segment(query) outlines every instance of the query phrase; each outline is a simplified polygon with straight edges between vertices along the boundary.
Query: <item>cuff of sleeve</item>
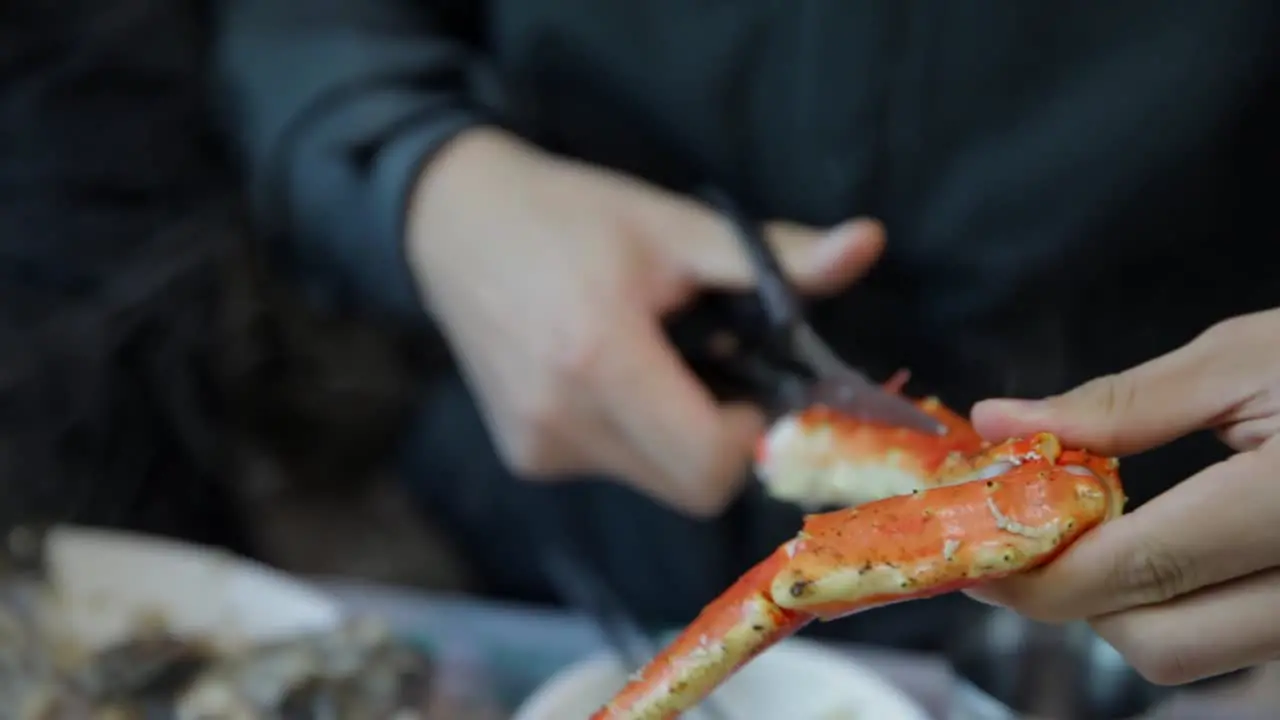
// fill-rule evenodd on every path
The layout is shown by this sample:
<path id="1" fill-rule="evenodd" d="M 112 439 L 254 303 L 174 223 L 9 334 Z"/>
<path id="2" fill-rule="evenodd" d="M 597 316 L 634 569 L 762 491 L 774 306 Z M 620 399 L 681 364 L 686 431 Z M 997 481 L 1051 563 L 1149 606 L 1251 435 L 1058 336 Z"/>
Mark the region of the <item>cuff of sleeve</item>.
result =
<path id="1" fill-rule="evenodd" d="M 375 304 L 397 315 L 416 318 L 421 322 L 424 310 L 421 290 L 409 263 L 406 251 L 408 205 L 421 171 L 439 150 L 462 131 L 483 123 L 483 119 L 477 114 L 461 111 L 446 118 L 433 118 L 432 122 L 406 131 L 379 151 L 369 198 L 371 245 L 366 256 L 369 266 L 367 294 Z"/>

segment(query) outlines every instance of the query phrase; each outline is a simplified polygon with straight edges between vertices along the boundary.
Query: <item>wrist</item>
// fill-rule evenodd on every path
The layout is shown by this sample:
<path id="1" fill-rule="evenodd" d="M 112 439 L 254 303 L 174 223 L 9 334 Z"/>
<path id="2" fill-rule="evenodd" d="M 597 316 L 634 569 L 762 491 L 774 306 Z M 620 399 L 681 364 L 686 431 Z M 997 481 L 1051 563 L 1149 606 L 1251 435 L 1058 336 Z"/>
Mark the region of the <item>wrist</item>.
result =
<path id="1" fill-rule="evenodd" d="M 436 151 L 430 160 L 423 165 L 410 191 L 405 209 L 404 238 L 405 258 L 419 288 L 424 308 L 430 313 L 430 283 L 424 271 L 437 264 L 436 253 L 440 244 L 439 240 L 451 234 L 450 226 L 456 224 L 449 219 L 468 206 L 484 183 L 479 176 L 505 153 L 509 154 L 521 141 L 506 131 L 491 126 L 479 125 L 460 132 Z"/>
<path id="2" fill-rule="evenodd" d="M 408 216 L 406 226 L 410 239 L 422 234 L 418 231 L 445 208 L 456 206 L 458 199 L 470 193 L 467 188 L 474 186 L 476 177 L 504 157 L 510 157 L 513 152 L 527 147 L 523 141 L 506 131 L 492 126 L 477 126 L 459 133 L 436 152 L 433 158 L 423 166 L 411 191 L 407 208 Z"/>

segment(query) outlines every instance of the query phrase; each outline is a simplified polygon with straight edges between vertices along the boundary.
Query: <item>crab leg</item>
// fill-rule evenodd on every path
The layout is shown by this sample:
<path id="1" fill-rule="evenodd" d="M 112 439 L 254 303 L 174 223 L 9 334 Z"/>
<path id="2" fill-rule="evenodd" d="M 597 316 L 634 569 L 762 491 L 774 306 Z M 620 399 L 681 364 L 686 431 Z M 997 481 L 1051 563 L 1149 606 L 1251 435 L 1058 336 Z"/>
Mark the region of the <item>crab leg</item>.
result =
<path id="1" fill-rule="evenodd" d="M 1115 460 L 1062 449 L 1055 435 L 1043 434 L 1014 440 L 964 455 L 955 450 L 912 460 L 929 466 L 929 477 L 918 477 L 915 485 L 871 491 L 889 495 L 856 507 L 806 517 L 802 532 L 744 575 L 695 619 L 675 641 L 652 661 L 592 720 L 666 720 L 697 704 L 747 661 L 814 620 L 831 620 L 874 607 L 942 594 L 1038 567 L 1051 560 L 1085 532 L 1122 512 L 1124 500 Z M 875 457 L 869 453 L 861 459 L 870 463 Z"/>
<path id="2" fill-rule="evenodd" d="M 638 720 L 673 718 L 703 699 L 734 672 L 767 648 L 793 634 L 815 619 L 814 614 L 783 608 L 772 600 L 770 588 L 773 581 L 789 564 L 785 545 L 750 570 L 703 610 L 681 635 L 646 665 L 608 705 L 592 716 L 592 720 L 628 718 Z"/>

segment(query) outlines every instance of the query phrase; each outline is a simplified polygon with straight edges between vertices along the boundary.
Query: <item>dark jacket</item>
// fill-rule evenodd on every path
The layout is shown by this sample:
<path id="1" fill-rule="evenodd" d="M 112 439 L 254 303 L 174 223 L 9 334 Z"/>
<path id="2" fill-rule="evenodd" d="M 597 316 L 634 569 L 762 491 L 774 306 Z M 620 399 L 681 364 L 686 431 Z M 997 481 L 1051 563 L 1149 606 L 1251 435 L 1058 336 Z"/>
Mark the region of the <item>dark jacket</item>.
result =
<path id="1" fill-rule="evenodd" d="M 962 409 L 985 394 L 1042 394 L 1134 364 L 1180 345 L 1220 318 L 1280 303 L 1272 258 L 1279 230 L 1270 204 L 1278 175 L 1280 4 L 1255 0 L 1124 0 L 1088 3 L 646 0 L 433 0 L 230 0 L 220 52 L 221 89 L 263 223 L 291 243 L 296 255 L 336 298 L 384 311 L 422 316 L 402 249 L 405 196 L 424 162 L 455 133 L 476 123 L 500 123 L 554 150 L 627 171 L 678 189 L 700 174 L 727 183 L 765 216 L 823 225 L 864 213 L 884 219 L 891 239 L 884 259 L 862 284 L 814 309 L 816 323 L 850 359 L 880 375 L 908 365 L 922 386 Z M 1137 502 L 1220 454 L 1213 442 L 1199 437 L 1126 465 L 1129 490 Z"/>

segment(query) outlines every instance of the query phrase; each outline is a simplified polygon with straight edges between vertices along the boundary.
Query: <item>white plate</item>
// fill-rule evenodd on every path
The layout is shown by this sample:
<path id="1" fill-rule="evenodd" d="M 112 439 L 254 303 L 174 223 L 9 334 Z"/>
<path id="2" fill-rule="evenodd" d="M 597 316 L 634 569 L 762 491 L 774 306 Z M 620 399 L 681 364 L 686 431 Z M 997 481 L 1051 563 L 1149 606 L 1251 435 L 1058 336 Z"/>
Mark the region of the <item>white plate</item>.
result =
<path id="1" fill-rule="evenodd" d="M 201 636 L 226 647 L 334 628 L 343 617 L 337 602 L 284 573 L 216 550 L 159 538 L 109 530 L 65 526 L 52 529 L 45 540 L 45 561 L 58 606 L 59 630 L 80 647 L 93 650 L 125 638 L 150 618 L 161 618 L 167 628 L 179 634 Z"/>
<path id="2" fill-rule="evenodd" d="M 931 720 L 927 712 L 891 683 L 863 665 L 838 652 L 809 640 L 793 638 L 783 642 L 753 660 L 716 691 L 714 697 L 734 720 Z M 598 654 L 565 669 L 549 680 L 519 708 L 513 720 L 585 720 L 626 683 L 626 672 L 613 654 Z"/>

